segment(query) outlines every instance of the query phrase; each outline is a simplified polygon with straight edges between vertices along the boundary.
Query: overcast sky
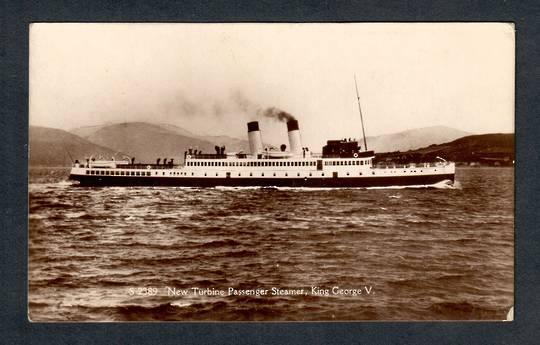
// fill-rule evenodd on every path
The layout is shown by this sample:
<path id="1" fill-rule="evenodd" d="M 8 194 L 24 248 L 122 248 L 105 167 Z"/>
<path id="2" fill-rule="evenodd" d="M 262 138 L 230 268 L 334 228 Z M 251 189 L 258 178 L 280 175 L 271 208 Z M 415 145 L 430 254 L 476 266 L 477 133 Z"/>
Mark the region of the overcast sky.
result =
<path id="1" fill-rule="evenodd" d="M 269 107 L 277 107 L 294 115 L 299 121 L 304 144 L 317 148 L 327 139 L 362 136 L 353 77 L 356 73 L 367 135 L 376 135 L 429 126 L 444 125 L 475 133 L 514 132 L 514 28 L 508 24 L 147 24 L 32 24 L 30 34 L 30 124 L 65 129 L 90 125 L 136 121 L 174 124 L 197 133 L 246 137 L 246 121 L 260 119 L 263 141 L 275 144 L 287 142 L 285 124 L 257 115 L 257 111 Z"/>

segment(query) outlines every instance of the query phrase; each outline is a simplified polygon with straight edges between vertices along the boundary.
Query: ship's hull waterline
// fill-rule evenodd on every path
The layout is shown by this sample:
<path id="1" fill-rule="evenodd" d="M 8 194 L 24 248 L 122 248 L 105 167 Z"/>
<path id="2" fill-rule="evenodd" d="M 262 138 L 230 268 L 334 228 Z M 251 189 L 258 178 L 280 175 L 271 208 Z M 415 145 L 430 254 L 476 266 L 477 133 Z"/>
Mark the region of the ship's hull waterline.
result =
<path id="1" fill-rule="evenodd" d="M 217 177 L 173 177 L 135 176 L 133 177 L 105 176 L 71 175 L 70 179 L 75 180 L 80 182 L 79 186 L 160 186 L 183 187 L 292 187 L 319 188 L 348 188 L 406 186 L 424 186 L 433 185 L 445 181 L 454 182 L 454 174 L 438 174 L 434 175 L 385 176 L 361 177 L 341 177 L 337 178 L 329 177 L 322 178 L 318 177 L 278 178 L 237 177 L 233 178 Z"/>

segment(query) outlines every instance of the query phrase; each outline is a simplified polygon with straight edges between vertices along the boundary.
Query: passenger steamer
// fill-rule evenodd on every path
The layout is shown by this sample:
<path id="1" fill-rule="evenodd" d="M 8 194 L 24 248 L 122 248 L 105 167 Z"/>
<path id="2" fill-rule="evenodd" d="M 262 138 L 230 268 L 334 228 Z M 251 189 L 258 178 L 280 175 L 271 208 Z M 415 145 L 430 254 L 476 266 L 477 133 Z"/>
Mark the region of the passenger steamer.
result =
<path id="1" fill-rule="evenodd" d="M 298 121 L 291 118 L 287 123 L 290 150 L 282 144 L 279 151 L 263 147 L 259 125 L 256 121 L 247 124 L 250 153 L 225 152 L 225 147 L 216 147 L 216 154 L 209 154 L 191 149 L 184 153 L 184 164 L 174 164 L 172 160 L 147 164 L 135 163 L 133 158 L 128 161 L 99 161 L 87 159 L 85 164 L 76 161 L 71 170 L 70 179 L 79 181 L 81 186 L 166 186 L 211 187 L 222 186 L 237 187 L 241 186 L 276 187 L 369 187 L 431 185 L 443 182 L 454 183 L 455 164 L 442 159 L 438 162 L 402 165 L 387 165 L 383 167 L 377 167 L 373 165 L 374 152 L 366 149 L 364 135 L 364 150 L 356 140 L 329 140 L 320 153 L 313 153 L 302 145 Z"/>

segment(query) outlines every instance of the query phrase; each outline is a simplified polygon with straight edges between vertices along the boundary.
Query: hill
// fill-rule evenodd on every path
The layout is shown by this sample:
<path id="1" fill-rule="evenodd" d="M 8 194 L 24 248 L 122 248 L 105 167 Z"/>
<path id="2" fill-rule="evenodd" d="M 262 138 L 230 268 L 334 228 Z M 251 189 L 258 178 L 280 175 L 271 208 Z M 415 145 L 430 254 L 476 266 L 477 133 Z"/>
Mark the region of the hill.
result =
<path id="1" fill-rule="evenodd" d="M 176 133 L 182 135 L 210 142 L 220 146 L 225 145 L 228 151 L 235 152 L 244 150 L 245 151 L 249 151 L 249 144 L 248 140 L 236 138 L 224 135 L 217 136 L 205 135 L 201 135 L 195 134 L 175 125 L 165 124 L 159 124 L 160 127 L 167 129 Z M 264 144 L 268 146 L 273 146 L 268 144 Z"/>
<path id="2" fill-rule="evenodd" d="M 158 158 L 173 158 L 177 162 L 183 161 L 183 152 L 191 148 L 207 153 L 215 153 L 215 145 L 220 146 L 224 145 L 227 152 L 235 152 L 243 150 L 249 150 L 249 141 L 225 136 L 207 136 L 195 134 L 180 127 L 167 124 L 152 124 L 141 122 L 130 122 L 118 124 L 97 126 L 82 127 L 71 130 L 72 133 L 81 135 L 85 139 L 99 145 L 127 153 L 135 157 L 138 162 L 153 162 Z"/>
<path id="3" fill-rule="evenodd" d="M 224 136 L 217 137 L 197 135 L 177 126 L 162 124 L 157 125 L 140 122 L 130 122 L 110 125 L 75 128 L 72 133 L 80 133 L 87 140 L 101 146 L 109 147 L 114 150 L 126 152 L 141 162 L 153 162 L 158 158 L 173 158 L 177 162 L 183 161 L 183 152 L 190 148 L 202 151 L 206 153 L 215 153 L 215 145 L 221 146 L 225 144 L 227 152 L 249 149 L 249 142 Z"/>
<path id="4" fill-rule="evenodd" d="M 87 157 L 99 157 L 100 155 L 108 159 L 112 157 L 121 158 L 123 154 L 103 146 L 97 145 L 89 141 L 63 130 L 51 128 L 35 126 L 30 126 L 29 131 L 29 166 L 46 166 L 50 167 L 71 166 L 72 161 L 70 155 L 74 160 L 77 159 L 82 162 Z"/>
<path id="5" fill-rule="evenodd" d="M 514 142 L 514 134 L 497 134 L 470 135 L 447 143 L 435 144 L 419 149 L 403 152 L 397 151 L 377 154 L 376 163 L 386 161 L 392 161 L 397 163 L 412 162 L 427 162 L 436 160 L 436 157 L 441 157 L 445 159 L 459 163 L 468 164 L 492 165 L 501 166 L 512 166 L 515 159 Z"/>
<path id="6" fill-rule="evenodd" d="M 428 127 L 404 131 L 396 133 L 366 138 L 369 149 L 378 152 L 386 152 L 398 150 L 401 151 L 413 150 L 433 144 L 442 144 L 466 136 L 471 135 L 471 133 L 444 126 L 434 126 L 432 127 Z"/>

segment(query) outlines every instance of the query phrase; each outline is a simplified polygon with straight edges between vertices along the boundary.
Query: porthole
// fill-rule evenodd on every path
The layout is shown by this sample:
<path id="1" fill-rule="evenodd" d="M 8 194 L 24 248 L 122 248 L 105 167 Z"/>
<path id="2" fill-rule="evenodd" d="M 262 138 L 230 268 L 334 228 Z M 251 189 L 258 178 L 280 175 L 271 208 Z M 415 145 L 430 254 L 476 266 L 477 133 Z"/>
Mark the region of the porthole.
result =
<path id="1" fill-rule="evenodd" d="M 285 176 L 288 176 L 287 172 L 286 174 L 285 172 Z"/>
<path id="2" fill-rule="evenodd" d="M 276 175 L 276 173 L 273 173 L 274 178 Z"/>
<path id="3" fill-rule="evenodd" d="M 297 173 L 298 178 L 300 175 L 300 173 Z"/>
<path id="4" fill-rule="evenodd" d="M 312 173 L 309 173 L 310 178 L 312 175 Z"/>
<path id="5" fill-rule="evenodd" d="M 239 173 L 238 176 L 241 176 L 241 173 Z"/>
<path id="6" fill-rule="evenodd" d="M 249 175 L 249 176 L 253 176 L 251 172 Z"/>
<path id="7" fill-rule="evenodd" d="M 264 173 L 261 173 L 261 176 L 264 177 Z"/>
<path id="8" fill-rule="evenodd" d="M 216 173 L 216 176 L 218 176 L 218 173 Z"/>
<path id="9" fill-rule="evenodd" d="M 207 173 L 204 173 L 205 178 L 207 175 Z"/>

